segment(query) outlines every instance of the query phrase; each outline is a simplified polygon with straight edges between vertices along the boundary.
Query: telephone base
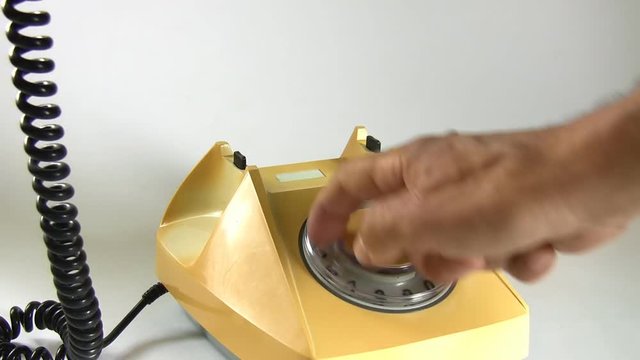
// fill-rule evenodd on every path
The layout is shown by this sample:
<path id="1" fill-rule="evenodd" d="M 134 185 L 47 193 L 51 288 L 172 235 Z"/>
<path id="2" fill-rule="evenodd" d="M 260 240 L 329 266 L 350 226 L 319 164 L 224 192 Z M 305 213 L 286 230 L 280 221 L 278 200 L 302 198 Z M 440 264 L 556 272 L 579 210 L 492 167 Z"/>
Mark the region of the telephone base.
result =
<path id="1" fill-rule="evenodd" d="M 319 190 L 325 186 L 342 159 L 358 156 L 369 156 L 371 148 L 367 146 L 367 131 L 357 126 L 340 158 L 261 168 L 249 166 L 225 143 L 217 143 L 190 173 L 173 198 L 158 230 L 157 243 L 157 275 L 172 295 L 197 323 L 225 349 L 243 359 L 352 359 L 371 360 L 394 359 L 525 359 L 528 353 L 529 329 L 528 306 L 500 273 L 489 271 L 472 274 L 458 281 L 444 297 L 426 307 L 404 312 L 383 311 L 388 304 L 383 297 L 375 307 L 367 308 L 344 299 L 327 290 L 305 265 L 301 250 L 303 227 L 310 207 Z"/>

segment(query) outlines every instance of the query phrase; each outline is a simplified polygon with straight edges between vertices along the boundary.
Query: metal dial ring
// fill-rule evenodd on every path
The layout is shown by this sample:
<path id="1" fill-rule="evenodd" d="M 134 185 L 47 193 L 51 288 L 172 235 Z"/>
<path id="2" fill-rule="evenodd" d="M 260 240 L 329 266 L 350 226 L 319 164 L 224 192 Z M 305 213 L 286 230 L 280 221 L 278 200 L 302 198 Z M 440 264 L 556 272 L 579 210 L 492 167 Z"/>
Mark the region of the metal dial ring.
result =
<path id="1" fill-rule="evenodd" d="M 430 307 L 443 300 L 454 288 L 455 283 L 436 284 L 420 276 L 412 266 L 371 269 L 361 266 L 352 255 L 345 251 L 340 242 L 335 243 L 326 249 L 319 249 L 310 240 L 304 223 L 300 233 L 300 248 L 303 261 L 310 272 L 321 285 L 338 297 L 348 302 L 367 309 L 385 312 L 410 312 Z"/>

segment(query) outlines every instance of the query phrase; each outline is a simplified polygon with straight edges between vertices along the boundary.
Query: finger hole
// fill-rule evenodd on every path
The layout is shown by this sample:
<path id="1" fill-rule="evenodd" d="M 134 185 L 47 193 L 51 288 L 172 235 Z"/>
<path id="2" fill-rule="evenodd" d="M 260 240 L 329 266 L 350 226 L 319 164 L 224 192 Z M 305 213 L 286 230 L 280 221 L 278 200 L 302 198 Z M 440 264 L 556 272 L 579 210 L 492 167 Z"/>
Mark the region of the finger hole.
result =
<path id="1" fill-rule="evenodd" d="M 370 247 L 366 244 L 364 239 L 358 235 L 354 241 L 353 250 L 355 256 L 359 263 L 366 266 L 388 267 L 396 265 L 400 263 L 404 257 L 403 254 L 403 250 L 396 244 L 391 244 L 387 243 L 383 244 L 378 243 L 376 247 Z"/>

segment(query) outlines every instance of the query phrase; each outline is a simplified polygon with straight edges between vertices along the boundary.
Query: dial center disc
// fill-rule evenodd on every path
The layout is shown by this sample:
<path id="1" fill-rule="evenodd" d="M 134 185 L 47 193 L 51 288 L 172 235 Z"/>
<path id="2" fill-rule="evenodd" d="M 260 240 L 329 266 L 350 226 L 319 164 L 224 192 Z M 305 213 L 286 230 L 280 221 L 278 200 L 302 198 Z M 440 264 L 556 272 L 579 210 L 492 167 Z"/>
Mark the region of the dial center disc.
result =
<path id="1" fill-rule="evenodd" d="M 339 241 L 325 249 L 319 249 L 309 239 L 305 223 L 300 234 L 300 240 L 301 254 L 304 262 L 310 272 L 321 285 L 338 297 L 353 304 L 369 309 L 386 312 L 407 312 L 422 309 L 431 306 L 444 299 L 454 287 L 455 283 L 437 284 L 419 275 L 410 264 L 400 264 L 396 266 L 385 268 L 366 268 L 360 265 L 354 257 L 349 244 L 345 241 Z"/>

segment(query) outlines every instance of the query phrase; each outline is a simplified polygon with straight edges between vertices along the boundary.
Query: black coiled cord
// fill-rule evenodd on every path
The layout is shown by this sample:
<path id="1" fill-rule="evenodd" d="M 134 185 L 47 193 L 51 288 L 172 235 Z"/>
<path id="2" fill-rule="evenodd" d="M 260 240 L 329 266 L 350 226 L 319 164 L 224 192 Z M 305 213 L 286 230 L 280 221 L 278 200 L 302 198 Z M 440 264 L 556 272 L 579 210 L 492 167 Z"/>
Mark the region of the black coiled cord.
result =
<path id="1" fill-rule="evenodd" d="M 31 26 L 42 26 L 49 23 L 50 15 L 46 12 L 21 12 L 15 7 L 26 0 L 4 0 L 3 13 L 10 21 L 6 36 L 14 46 L 9 58 L 15 69 L 12 80 L 19 92 L 16 103 L 20 111 L 24 113 L 20 123 L 22 131 L 27 135 L 24 148 L 29 157 L 28 168 L 33 177 L 33 188 L 37 195 L 37 209 L 41 216 L 40 225 L 44 233 L 44 237 L 59 302 L 50 301 L 29 303 L 24 310 L 14 306 L 10 312 L 10 324 L 0 316 L 0 360 L 53 360 L 52 355 L 42 346 L 34 350 L 10 342 L 18 337 L 21 326 L 29 333 L 33 328 L 53 330 L 59 334 L 63 342 L 56 352 L 55 359 L 89 360 L 98 358 L 101 352 L 128 324 L 147 305 L 167 291 L 162 284 L 156 284 L 146 293 L 141 301 L 107 338 L 103 338 L 103 327 L 99 305 L 92 284 L 80 233 L 80 224 L 76 219 L 78 212 L 77 207 L 69 202 L 75 191 L 70 184 L 62 182 L 70 173 L 70 166 L 62 161 L 67 153 L 65 146 L 56 142 L 64 136 L 64 129 L 58 124 L 35 125 L 35 121 L 57 119 L 61 113 L 60 107 L 54 104 L 33 104 L 29 102 L 30 97 L 51 97 L 57 92 L 57 85 L 50 81 L 30 81 L 25 78 L 32 73 L 44 74 L 54 70 L 54 61 L 47 58 L 28 58 L 24 56 L 27 52 L 48 50 L 53 46 L 53 40 L 47 36 L 26 36 L 19 31 Z"/>
<path id="2" fill-rule="evenodd" d="M 63 339 L 66 332 L 66 321 L 60 304 L 54 301 L 45 301 L 44 303 L 32 302 L 25 307 L 24 311 L 17 307 L 13 307 L 10 312 L 11 325 L 4 318 L 0 317 L 0 359 L 15 360 L 25 359 L 34 360 L 52 360 L 53 358 L 47 349 L 40 347 L 33 350 L 25 346 L 12 343 L 10 341 L 16 339 L 20 334 L 21 325 L 28 332 L 32 332 L 34 324 L 37 328 L 42 330 L 46 329 L 56 331 Z M 61 344 L 56 353 L 55 360 L 63 360 L 65 357 L 65 347 Z"/>
<path id="3" fill-rule="evenodd" d="M 54 358 L 47 349 L 40 347 L 33 350 L 25 346 L 12 343 L 20 334 L 21 328 L 30 333 L 35 326 L 41 330 L 46 329 L 56 331 L 64 340 L 66 332 L 66 320 L 60 303 L 50 300 L 42 303 L 36 302 L 31 302 L 25 307 L 24 311 L 18 307 L 13 307 L 10 312 L 10 323 L 0 316 L 0 360 L 53 360 Z M 168 292 L 166 288 L 162 283 L 156 283 L 143 294 L 142 298 L 114 329 L 103 340 L 102 348 L 109 346 L 125 329 L 146 306 L 151 304 L 160 297 Z M 64 360 L 66 356 L 66 349 L 64 343 L 56 350 L 55 360 Z"/>
<path id="4" fill-rule="evenodd" d="M 55 285 L 60 303 L 55 311 L 41 311 L 45 315 L 55 315 L 57 320 L 52 329 L 59 333 L 64 343 L 57 353 L 67 353 L 71 359 L 97 359 L 101 352 L 103 340 L 103 328 L 99 306 L 92 284 L 80 233 L 80 225 L 76 218 L 78 214 L 77 208 L 69 202 L 75 191 L 70 184 L 61 182 L 70 174 L 70 166 L 62 161 L 67 153 L 65 146 L 54 142 L 63 138 L 64 130 L 59 124 L 34 125 L 35 120 L 54 120 L 61 115 L 60 107 L 54 104 L 35 105 L 29 102 L 30 97 L 50 97 L 57 92 L 57 85 L 50 81 L 29 82 L 25 77 L 32 73 L 48 73 L 54 70 L 54 61 L 47 58 L 28 58 L 24 56 L 27 52 L 48 50 L 53 46 L 53 40 L 47 36 L 28 36 L 21 34 L 21 30 L 30 26 L 42 26 L 49 23 L 50 15 L 45 12 L 21 12 L 14 7 L 25 0 L 6 0 L 3 6 L 3 13 L 10 21 L 6 36 L 14 46 L 10 56 L 11 63 L 16 68 L 13 74 L 13 83 L 19 91 L 16 103 L 20 111 L 24 113 L 20 123 L 22 131 L 27 135 L 24 148 L 29 157 L 28 168 L 33 177 L 33 188 L 37 195 L 37 209 L 41 216 L 40 225 L 43 231 Z M 47 323 L 49 319 L 43 319 L 40 324 Z M 47 359 L 41 355 L 34 359 Z"/>

